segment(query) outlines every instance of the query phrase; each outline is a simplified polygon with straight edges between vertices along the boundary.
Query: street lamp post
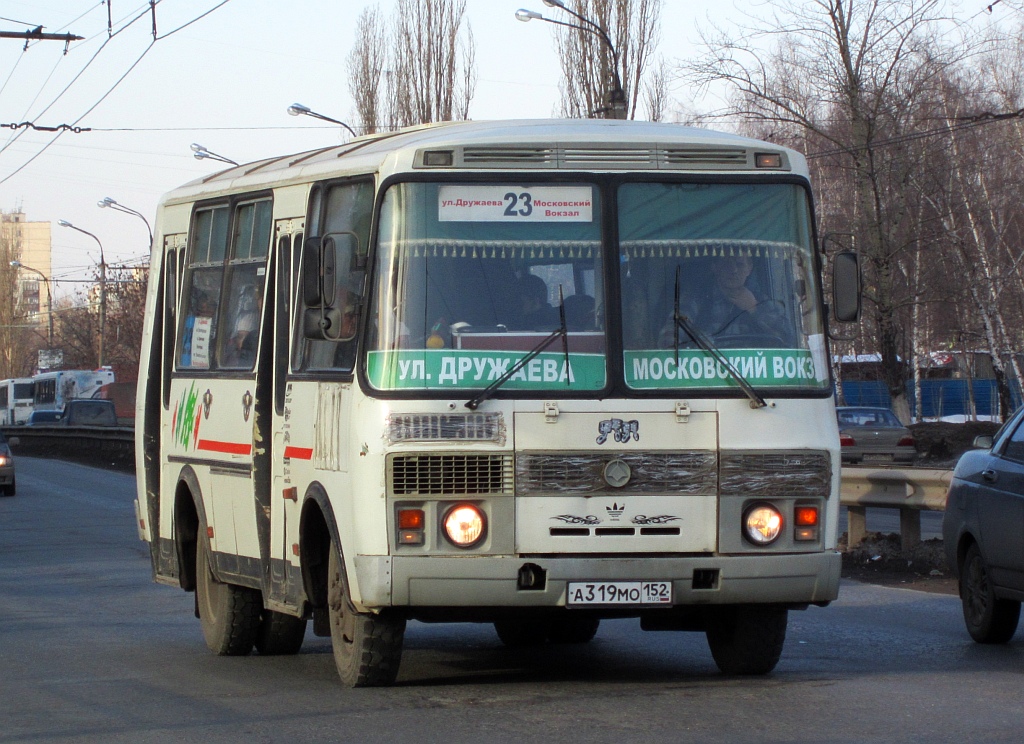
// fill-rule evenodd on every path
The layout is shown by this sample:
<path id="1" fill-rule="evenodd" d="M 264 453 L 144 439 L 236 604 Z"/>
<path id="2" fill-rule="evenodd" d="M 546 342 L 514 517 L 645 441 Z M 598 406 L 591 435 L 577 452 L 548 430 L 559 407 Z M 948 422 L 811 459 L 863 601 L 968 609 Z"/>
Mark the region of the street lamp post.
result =
<path id="1" fill-rule="evenodd" d="M 96 205 L 100 208 L 110 208 L 118 211 L 136 216 L 142 220 L 146 226 L 149 236 L 149 240 L 150 250 L 152 250 L 153 244 L 153 235 L 151 227 L 148 221 L 143 214 L 122 204 L 119 203 L 112 198 L 108 196 L 99 201 Z"/>
<path id="2" fill-rule="evenodd" d="M 60 220 L 58 224 L 63 227 L 67 227 L 87 235 L 95 240 L 99 246 L 100 250 L 100 326 L 98 356 L 98 367 L 104 366 L 104 351 L 105 329 L 107 306 L 106 277 L 106 267 L 103 246 L 100 240 L 95 235 L 64 220 Z"/>
<path id="3" fill-rule="evenodd" d="M 36 273 L 41 277 L 46 286 L 47 297 L 48 333 L 48 346 L 51 350 L 53 346 L 54 327 L 52 301 L 52 297 L 49 278 L 41 271 L 32 267 L 28 266 L 17 260 L 10 261 L 10 266 L 20 269 Z"/>
<path id="4" fill-rule="evenodd" d="M 544 4 L 550 7 L 558 8 L 579 20 L 580 24 L 566 22 L 548 18 L 537 12 L 525 9 L 516 10 L 516 18 L 521 21 L 540 20 L 557 25 L 568 27 L 594 35 L 606 46 L 612 57 L 611 76 L 611 87 L 607 96 L 607 104 L 605 108 L 596 112 L 605 114 L 605 118 L 626 119 L 628 114 L 625 94 L 622 87 L 618 71 L 619 62 L 618 53 L 607 32 L 597 23 L 567 7 L 562 0 L 543 0 Z"/>
<path id="5" fill-rule="evenodd" d="M 288 107 L 287 112 L 289 115 L 296 116 L 304 115 L 339 125 L 343 127 L 351 133 L 353 137 L 358 136 L 354 130 L 346 123 L 311 110 L 310 108 L 299 103 L 295 103 Z"/>

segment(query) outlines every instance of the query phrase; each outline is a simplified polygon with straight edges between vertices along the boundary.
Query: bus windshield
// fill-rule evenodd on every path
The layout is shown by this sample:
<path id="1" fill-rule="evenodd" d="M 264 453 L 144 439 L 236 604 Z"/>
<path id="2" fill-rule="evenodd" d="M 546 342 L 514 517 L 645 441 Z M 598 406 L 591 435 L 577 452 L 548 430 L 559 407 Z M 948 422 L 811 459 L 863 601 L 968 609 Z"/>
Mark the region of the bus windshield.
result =
<path id="1" fill-rule="evenodd" d="M 584 182 L 536 184 L 446 184 L 416 182 L 391 185 L 382 203 L 366 367 L 369 381 L 377 390 L 446 389 L 479 390 L 493 383 L 559 328 L 564 310 L 567 345 L 557 336 L 501 386 L 503 390 L 584 392 L 605 389 L 608 379 L 607 312 L 621 313 L 622 349 L 616 352 L 627 388 L 639 391 L 674 389 L 739 392 L 744 380 L 753 388 L 822 392 L 829 385 L 808 198 L 802 185 L 782 183 L 622 183 L 618 188 L 618 261 L 604 258 L 601 188 Z M 604 266 L 618 268 L 617 283 L 604 282 Z M 620 296 L 605 302 L 606 286 L 620 287 Z M 703 336 L 704 347 L 693 336 L 694 328 Z"/>
<path id="2" fill-rule="evenodd" d="M 692 338 L 686 327 L 696 328 L 746 381 L 756 387 L 822 390 L 829 385 L 817 284 L 815 280 L 808 198 L 803 187 L 791 184 L 667 183 L 627 183 L 618 190 L 621 284 L 625 382 L 632 389 L 705 389 L 736 388 L 737 380 Z"/>
<path id="3" fill-rule="evenodd" d="M 607 384 L 600 196 L 597 187 L 582 182 L 538 185 L 402 183 L 389 188 L 383 200 L 378 233 L 375 300 L 368 346 L 367 371 L 370 384 L 379 389 L 478 389 L 487 387 L 559 328 L 564 311 L 567 344 L 557 337 L 502 386 L 509 390 L 599 390 Z"/>

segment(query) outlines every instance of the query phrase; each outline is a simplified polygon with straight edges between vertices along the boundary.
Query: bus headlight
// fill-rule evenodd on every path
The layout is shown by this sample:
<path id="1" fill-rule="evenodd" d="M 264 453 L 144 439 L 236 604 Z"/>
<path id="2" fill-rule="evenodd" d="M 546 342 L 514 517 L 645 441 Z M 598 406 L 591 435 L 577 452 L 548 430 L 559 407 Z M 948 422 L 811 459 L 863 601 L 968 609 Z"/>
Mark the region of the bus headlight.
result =
<path id="1" fill-rule="evenodd" d="M 770 544 L 778 538 L 782 530 L 783 521 L 781 513 L 774 507 L 768 504 L 761 503 L 754 505 L 745 511 L 744 522 L 744 535 L 752 543 L 759 546 L 765 546 Z"/>
<path id="2" fill-rule="evenodd" d="M 482 511 L 476 506 L 469 504 L 459 504 L 448 510 L 443 519 L 443 529 L 446 537 L 454 545 L 461 548 L 470 548 L 482 541 L 486 532 L 486 519 Z"/>

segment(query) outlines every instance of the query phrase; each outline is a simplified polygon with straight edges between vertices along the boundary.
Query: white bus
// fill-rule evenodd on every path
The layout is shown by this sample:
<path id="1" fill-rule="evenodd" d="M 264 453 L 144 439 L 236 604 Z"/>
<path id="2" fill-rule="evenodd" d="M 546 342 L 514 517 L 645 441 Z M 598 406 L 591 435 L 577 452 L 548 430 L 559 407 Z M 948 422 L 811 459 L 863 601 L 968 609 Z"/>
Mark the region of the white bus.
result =
<path id="1" fill-rule="evenodd" d="M 0 425 L 8 426 L 13 425 L 21 425 L 26 423 L 33 409 L 33 383 L 31 378 L 14 378 L 10 379 L 0 380 Z"/>
<path id="2" fill-rule="evenodd" d="M 115 382 L 115 374 L 109 366 L 93 370 L 64 370 L 39 373 L 32 378 L 33 388 L 33 410 L 62 412 L 67 402 L 73 399 L 93 397 L 103 386 Z"/>
<path id="3" fill-rule="evenodd" d="M 315 634 L 331 636 L 339 676 L 347 686 L 387 685 L 396 679 L 407 621 L 491 623 L 508 645 L 587 642 L 603 618 L 639 617 L 643 629 L 704 631 L 716 663 L 725 673 L 766 674 L 780 659 L 789 610 L 829 604 L 838 593 L 839 443 L 828 360 L 821 252 L 816 247 L 807 169 L 802 155 L 773 144 L 674 125 L 569 120 L 444 124 L 358 138 L 344 145 L 233 167 L 170 192 L 159 204 L 136 414 L 139 536 L 149 542 L 155 580 L 193 592 L 205 642 L 218 654 L 296 653 L 311 618 Z M 851 321 L 859 311 L 856 258 L 844 253 L 836 263 L 835 317 Z"/>

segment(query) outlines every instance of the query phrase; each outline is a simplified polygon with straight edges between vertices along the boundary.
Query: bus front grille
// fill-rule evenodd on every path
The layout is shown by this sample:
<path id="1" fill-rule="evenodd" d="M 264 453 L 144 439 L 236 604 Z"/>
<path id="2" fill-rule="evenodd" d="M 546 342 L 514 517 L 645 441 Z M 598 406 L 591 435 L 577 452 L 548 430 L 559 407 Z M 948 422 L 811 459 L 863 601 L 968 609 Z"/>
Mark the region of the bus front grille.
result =
<path id="1" fill-rule="evenodd" d="M 552 454 L 526 453 L 519 455 L 516 461 L 516 489 L 518 495 L 620 493 L 667 493 L 696 495 L 713 494 L 717 491 L 717 457 L 714 451 L 692 451 L 676 453 L 606 453 Z M 613 460 L 620 460 L 630 467 L 629 482 L 619 488 L 612 488 L 605 479 L 605 467 Z"/>
<path id="2" fill-rule="evenodd" d="M 512 494 L 512 456 L 505 454 L 439 454 L 397 455 L 391 457 L 388 477 L 390 494 L 397 496 L 430 495 Z"/>
<path id="3" fill-rule="evenodd" d="M 804 450 L 800 451 L 723 451 L 721 457 L 721 492 L 723 496 L 737 495 L 750 497 L 787 495 L 801 497 L 826 497 L 830 493 L 832 476 L 831 458 L 827 451 Z"/>

